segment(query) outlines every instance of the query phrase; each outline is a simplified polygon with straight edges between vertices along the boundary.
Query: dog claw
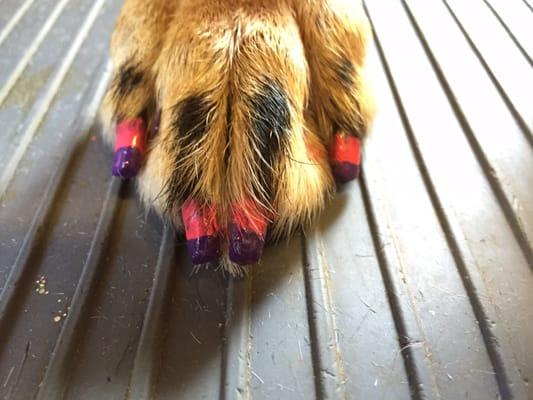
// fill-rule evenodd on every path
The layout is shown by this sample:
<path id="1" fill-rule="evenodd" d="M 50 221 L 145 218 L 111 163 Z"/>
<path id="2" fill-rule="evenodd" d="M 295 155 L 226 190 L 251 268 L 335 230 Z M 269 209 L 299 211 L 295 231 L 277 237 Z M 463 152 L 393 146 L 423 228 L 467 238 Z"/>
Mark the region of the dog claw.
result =
<path id="1" fill-rule="evenodd" d="M 146 144 L 146 129 L 144 121 L 140 118 L 122 121 L 116 128 L 116 137 L 114 158 L 112 172 L 113 176 L 119 177 L 125 179 L 130 179 L 135 177 L 139 172 L 141 168 Z"/>
<path id="2" fill-rule="evenodd" d="M 202 264 L 218 260 L 221 254 L 220 247 L 220 241 L 218 233 L 218 226 L 214 209 L 208 206 L 202 206 L 195 200 L 188 199 L 183 205 L 181 209 L 187 243 L 187 249 L 193 265 Z"/>
<path id="3" fill-rule="evenodd" d="M 260 259 L 263 252 L 268 222 L 266 218 L 252 202 L 248 202 L 242 207 L 237 207 L 234 211 L 233 221 L 230 226 L 229 251 L 229 257 L 232 262 L 241 265 L 249 265 L 257 263 Z"/>
<path id="4" fill-rule="evenodd" d="M 333 173 L 336 181 L 341 184 L 355 179 L 359 176 L 361 157 L 361 143 L 359 138 L 340 132 L 339 132 L 334 135 L 330 148 L 330 159 Z"/>

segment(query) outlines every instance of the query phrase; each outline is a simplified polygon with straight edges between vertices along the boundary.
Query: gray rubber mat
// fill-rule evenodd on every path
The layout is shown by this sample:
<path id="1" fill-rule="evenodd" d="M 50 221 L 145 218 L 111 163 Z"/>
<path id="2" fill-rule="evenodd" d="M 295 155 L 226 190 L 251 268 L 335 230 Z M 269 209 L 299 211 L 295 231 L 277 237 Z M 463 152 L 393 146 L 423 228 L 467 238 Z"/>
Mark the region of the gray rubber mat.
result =
<path id="1" fill-rule="evenodd" d="M 376 36 L 369 55 L 380 110 L 364 155 L 363 178 L 342 188 L 318 223 L 311 230 L 270 248 L 248 278 L 234 281 L 211 269 L 194 273 L 182 242 L 152 214 L 147 215 L 136 199 L 134 184 L 111 179 L 111 153 L 101 142 L 95 117 L 109 78 L 108 42 L 122 2 L 110 0 L 0 0 L 0 391 L 2 399 L 372 399 L 533 399 L 533 150 L 533 34 L 533 9 L 530 0 L 442 0 L 366 1 L 366 8 Z"/>

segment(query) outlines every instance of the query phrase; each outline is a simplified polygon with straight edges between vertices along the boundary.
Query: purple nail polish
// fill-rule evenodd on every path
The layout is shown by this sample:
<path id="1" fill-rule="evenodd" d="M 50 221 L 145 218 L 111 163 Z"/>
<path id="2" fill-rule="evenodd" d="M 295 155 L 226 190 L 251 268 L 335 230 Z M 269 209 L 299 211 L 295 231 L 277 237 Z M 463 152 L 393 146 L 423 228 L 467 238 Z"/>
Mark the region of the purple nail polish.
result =
<path id="1" fill-rule="evenodd" d="M 190 257 L 193 264 L 197 265 L 217 261 L 220 257 L 220 242 L 218 236 L 203 236 L 193 239 L 187 241 L 187 249 Z"/>
<path id="2" fill-rule="evenodd" d="M 193 264 L 202 264 L 215 261 L 221 256 L 220 248 L 219 231 L 217 221 L 216 211 L 214 207 L 200 204 L 199 202 L 193 199 L 189 199 L 182 204 L 181 211 L 182 217 L 187 243 L 188 252 Z"/>
<path id="3" fill-rule="evenodd" d="M 137 175 L 141 167 L 142 161 L 142 157 L 141 153 L 138 148 L 134 147 L 121 147 L 115 151 L 112 172 L 113 176 L 119 177 L 125 179 L 131 179 Z"/>
<path id="4" fill-rule="evenodd" d="M 263 251 L 265 240 L 264 236 L 250 230 L 240 228 L 233 223 L 230 228 L 230 234 L 229 257 L 232 262 L 241 265 L 249 265 L 257 263 L 260 259 Z"/>
<path id="5" fill-rule="evenodd" d="M 359 174 L 359 169 L 360 171 L 359 165 L 347 162 L 332 163 L 332 169 L 334 177 L 337 183 L 342 184 L 346 183 L 357 178 Z"/>

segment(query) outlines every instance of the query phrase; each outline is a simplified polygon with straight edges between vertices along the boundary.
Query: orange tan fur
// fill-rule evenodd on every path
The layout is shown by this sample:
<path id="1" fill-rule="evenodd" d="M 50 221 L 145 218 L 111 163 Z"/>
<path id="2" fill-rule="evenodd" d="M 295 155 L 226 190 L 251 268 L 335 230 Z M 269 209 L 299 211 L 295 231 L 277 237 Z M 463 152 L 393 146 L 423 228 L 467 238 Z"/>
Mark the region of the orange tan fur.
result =
<path id="1" fill-rule="evenodd" d="M 121 118 L 131 118 L 142 115 L 151 120 L 159 107 L 161 111 L 160 132 L 151 141 L 147 160 L 138 178 L 139 193 L 146 205 L 179 225 L 177 213 L 185 197 L 192 196 L 207 204 L 216 204 L 220 224 L 225 227 L 231 218 L 232 207 L 252 198 L 258 203 L 271 223 L 271 232 L 276 237 L 284 236 L 309 222 L 324 206 L 334 187 L 328 159 L 327 147 L 334 128 L 342 128 L 364 138 L 373 115 L 373 103 L 363 74 L 366 42 L 370 32 L 362 9 L 355 7 L 355 1 L 335 0 L 126 0 L 114 33 L 111 46 L 115 77 L 103 104 L 102 118 L 110 127 Z M 279 153 L 266 160 L 265 150 L 252 132 L 264 123 L 273 128 L 286 129 Z M 263 121 L 257 113 L 272 94 L 283 98 L 276 106 L 285 106 L 288 113 L 283 123 Z M 205 114 L 191 126 L 178 123 L 176 115 L 189 111 L 188 104 L 199 104 Z M 226 270 L 238 275 L 243 269 L 228 260 L 226 254 L 223 263 Z M 189 126 L 189 132 L 179 131 L 182 126 Z M 124 68 L 125 63 L 133 65 L 131 71 Z M 318 32 L 317 27 L 329 28 Z"/>
<path id="2" fill-rule="evenodd" d="M 292 0 L 293 6 L 297 14 L 311 72 L 312 80 L 312 98 L 319 101 L 314 101 L 312 107 L 316 114 L 319 129 L 322 134 L 329 135 L 335 130 L 335 121 L 348 125 L 340 128 L 357 130 L 356 134 L 361 137 L 365 136 L 375 111 L 375 107 L 365 74 L 366 47 L 370 33 L 370 27 L 360 2 L 349 0 Z M 349 64 L 344 66 L 343 71 L 344 79 L 339 79 L 339 75 L 334 67 L 346 60 Z M 345 79 L 350 81 L 350 85 L 346 85 Z M 330 140 L 328 135 L 325 139 Z"/>
<path id="3" fill-rule="evenodd" d="M 114 138 L 113 126 L 118 117 L 123 118 L 133 118 L 139 115 L 147 106 L 154 112 L 155 88 L 155 79 L 157 72 L 152 68 L 160 53 L 160 49 L 164 40 L 168 26 L 173 17 L 177 2 L 164 0 L 126 0 L 118 18 L 111 42 L 111 55 L 115 72 L 113 79 L 117 79 L 117 71 L 130 62 L 138 66 L 144 73 L 144 81 L 125 96 L 117 97 L 114 88 L 115 81 L 113 82 L 104 99 L 101 111 L 101 118 L 105 125 L 104 133 L 106 141 L 113 144 Z"/>

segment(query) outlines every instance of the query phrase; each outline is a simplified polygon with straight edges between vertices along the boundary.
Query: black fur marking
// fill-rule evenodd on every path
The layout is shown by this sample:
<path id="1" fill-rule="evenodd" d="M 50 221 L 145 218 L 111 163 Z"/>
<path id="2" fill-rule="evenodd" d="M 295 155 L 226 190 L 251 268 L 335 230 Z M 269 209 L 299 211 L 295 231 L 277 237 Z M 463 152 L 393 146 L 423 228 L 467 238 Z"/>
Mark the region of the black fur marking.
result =
<path id="1" fill-rule="evenodd" d="M 181 146 L 186 147 L 193 146 L 204 136 L 208 129 L 207 122 L 208 113 L 211 108 L 210 104 L 205 100 L 205 96 L 197 95 L 193 95 L 179 102 L 174 108 L 173 122 L 172 127 L 177 134 Z"/>
<path id="2" fill-rule="evenodd" d="M 265 164 L 260 173 L 260 184 L 262 188 L 267 190 L 267 195 L 270 196 L 272 188 L 272 174 L 274 170 L 276 162 L 282 152 L 286 147 L 289 139 L 290 129 L 290 114 L 289 101 L 287 95 L 283 89 L 275 80 L 267 78 L 262 83 L 258 94 L 249 100 L 249 106 L 251 110 L 252 119 L 251 120 L 252 138 L 255 142 L 260 154 L 258 164 Z"/>
<path id="3" fill-rule="evenodd" d="M 348 59 L 343 57 L 339 61 L 334 67 L 339 80 L 343 86 L 350 90 L 352 89 L 355 84 L 355 80 L 354 78 L 355 72 L 355 68 L 353 63 Z"/>
<path id="4" fill-rule="evenodd" d="M 127 62 L 121 66 L 115 77 L 113 82 L 115 94 L 118 97 L 124 97 L 130 93 L 144 81 L 144 74 L 140 71 L 138 66 L 131 63 L 131 62 Z"/>
<path id="5" fill-rule="evenodd" d="M 357 83 L 356 80 L 356 70 L 352 61 L 345 57 L 341 57 L 337 63 L 333 67 L 339 81 L 345 89 L 347 94 L 353 97 L 354 93 L 353 90 Z M 360 133 L 364 130 L 356 109 L 359 103 L 357 98 L 353 98 L 352 101 L 354 108 L 353 112 L 346 114 L 337 116 L 335 130 L 339 129 L 339 128 L 355 136 L 360 137 Z M 335 100 L 334 98 L 330 100 L 335 105 Z"/>
<path id="6" fill-rule="evenodd" d="M 165 193 L 167 210 L 170 210 L 176 202 L 182 202 L 192 195 L 197 182 L 201 177 L 201 171 L 193 171 L 185 170 L 180 167 L 180 161 L 190 154 L 208 131 L 209 127 L 207 119 L 212 106 L 206 100 L 206 95 L 192 95 L 181 101 L 175 105 L 172 111 L 172 117 L 171 128 L 174 134 L 174 140 L 172 152 L 175 156 L 174 164 L 176 167 L 166 187 Z"/>

